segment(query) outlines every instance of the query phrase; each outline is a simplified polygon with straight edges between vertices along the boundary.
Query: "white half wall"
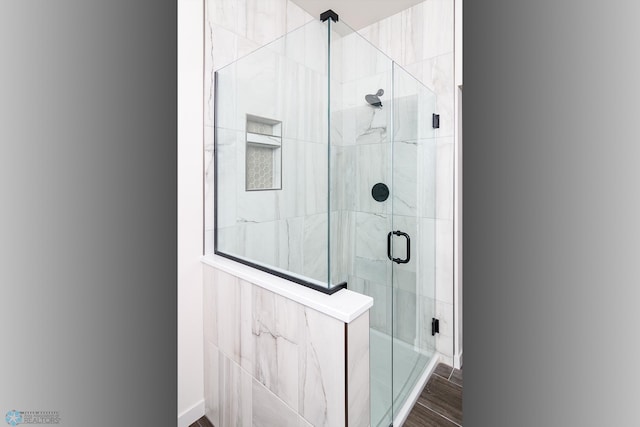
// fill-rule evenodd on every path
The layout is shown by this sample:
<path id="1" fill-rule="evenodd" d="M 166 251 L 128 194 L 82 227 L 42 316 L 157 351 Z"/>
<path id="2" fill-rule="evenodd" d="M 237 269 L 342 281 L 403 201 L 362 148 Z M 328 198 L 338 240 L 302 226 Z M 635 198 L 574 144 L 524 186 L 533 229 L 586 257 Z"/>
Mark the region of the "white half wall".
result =
<path id="1" fill-rule="evenodd" d="M 178 276 L 177 281 L 178 315 L 178 427 L 187 426 L 204 414 L 203 312 L 202 289 L 202 269 L 200 258 L 202 254 L 203 230 L 202 180 L 203 150 L 203 0 L 179 0 L 177 4 L 178 12 L 178 139 L 177 143 L 178 157 Z"/>

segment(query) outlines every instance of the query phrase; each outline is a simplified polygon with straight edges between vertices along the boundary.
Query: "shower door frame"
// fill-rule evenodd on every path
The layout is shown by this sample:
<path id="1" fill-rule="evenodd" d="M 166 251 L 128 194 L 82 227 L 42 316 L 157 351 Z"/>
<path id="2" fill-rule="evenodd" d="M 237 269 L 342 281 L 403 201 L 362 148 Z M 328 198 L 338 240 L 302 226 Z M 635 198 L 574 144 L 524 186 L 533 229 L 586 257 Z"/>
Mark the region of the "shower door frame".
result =
<path id="1" fill-rule="evenodd" d="M 417 100 L 421 91 L 426 90 L 433 97 L 432 116 L 427 116 L 431 123 L 430 135 L 423 135 L 426 120 L 420 121 L 420 108 L 416 106 L 416 127 L 414 139 L 416 163 L 421 156 L 417 155 L 430 144 L 434 156 L 431 185 L 433 185 L 433 208 L 435 212 L 435 130 L 438 126 L 435 122 L 435 95 L 394 61 L 392 61 L 392 93 L 390 130 L 388 144 L 390 144 L 391 181 L 390 196 L 391 201 L 390 218 L 391 227 L 387 236 L 388 257 L 391 264 L 391 301 L 390 305 L 392 329 L 391 338 L 391 382 L 392 398 L 390 427 L 405 420 L 407 407 L 413 406 L 417 397 L 415 389 L 423 387 L 428 374 L 434 365 L 434 359 L 437 354 L 435 350 L 435 334 L 431 331 L 423 331 L 425 310 L 435 318 L 435 259 L 426 260 L 427 254 L 423 252 L 422 240 L 428 234 L 422 228 L 426 222 L 419 214 L 419 191 L 426 191 L 424 176 L 422 180 L 418 176 L 422 171 L 417 162 L 415 166 L 415 173 L 409 176 L 416 187 L 415 197 L 407 203 L 416 207 L 411 215 L 399 212 L 396 194 L 401 186 L 407 183 L 399 180 L 400 169 L 407 166 L 399 163 L 413 156 L 399 156 L 401 144 L 407 144 L 406 139 L 397 137 L 401 131 L 396 120 L 401 112 L 399 106 L 404 91 L 401 87 L 400 79 L 408 77 L 417 83 Z M 415 337 L 413 343 L 407 343 L 400 338 L 397 306 L 402 289 L 400 273 L 411 263 L 415 266 L 415 280 L 412 284 L 415 290 Z M 415 374 L 410 383 L 402 383 L 401 388 L 397 390 L 396 383 L 400 364 L 396 357 L 404 345 L 413 346 L 416 354 L 427 357 L 420 366 L 416 361 L 407 381 Z M 430 295 L 422 295 L 420 291 L 424 273 L 417 264 L 425 265 L 429 262 L 433 263 L 432 277 L 433 289 Z M 434 226 L 432 230 L 433 240 L 433 252 L 435 256 L 435 215 L 433 215 Z M 424 348 L 425 344 L 430 348 L 431 354 Z M 415 229 L 415 235 L 408 230 Z M 408 196 L 405 191 L 402 196 Z M 430 338 L 426 332 L 431 332 Z M 408 219 L 408 223 L 401 224 Z"/>

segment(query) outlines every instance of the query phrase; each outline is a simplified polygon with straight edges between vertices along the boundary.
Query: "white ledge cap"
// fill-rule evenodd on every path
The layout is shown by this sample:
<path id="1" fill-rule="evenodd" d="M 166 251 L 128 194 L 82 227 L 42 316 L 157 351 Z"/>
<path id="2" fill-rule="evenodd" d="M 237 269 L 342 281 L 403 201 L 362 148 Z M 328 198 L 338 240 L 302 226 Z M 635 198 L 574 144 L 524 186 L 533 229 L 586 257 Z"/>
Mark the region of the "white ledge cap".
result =
<path id="1" fill-rule="evenodd" d="M 206 255 L 201 257 L 202 263 L 223 271 L 244 280 L 327 315 L 347 323 L 353 321 L 373 306 L 373 298 L 347 289 L 343 289 L 329 295 L 240 263 L 217 255 Z"/>

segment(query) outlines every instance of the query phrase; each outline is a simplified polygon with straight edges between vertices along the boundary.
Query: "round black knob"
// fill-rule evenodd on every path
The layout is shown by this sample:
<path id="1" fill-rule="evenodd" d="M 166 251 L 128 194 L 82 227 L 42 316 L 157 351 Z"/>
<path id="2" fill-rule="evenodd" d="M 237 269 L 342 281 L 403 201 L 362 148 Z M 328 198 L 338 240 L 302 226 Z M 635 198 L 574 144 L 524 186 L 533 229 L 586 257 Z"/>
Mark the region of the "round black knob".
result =
<path id="1" fill-rule="evenodd" d="M 371 192 L 372 196 L 376 201 L 381 202 L 386 201 L 389 195 L 389 189 L 386 184 L 382 183 L 376 183 L 372 188 Z"/>

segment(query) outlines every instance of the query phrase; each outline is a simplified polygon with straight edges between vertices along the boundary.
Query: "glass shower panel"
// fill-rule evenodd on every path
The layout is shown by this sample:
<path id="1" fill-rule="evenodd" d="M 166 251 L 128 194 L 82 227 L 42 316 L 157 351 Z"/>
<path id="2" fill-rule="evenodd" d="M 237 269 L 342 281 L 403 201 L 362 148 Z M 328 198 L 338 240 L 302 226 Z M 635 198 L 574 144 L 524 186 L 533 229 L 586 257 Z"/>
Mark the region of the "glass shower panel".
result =
<path id="1" fill-rule="evenodd" d="M 347 277 L 348 288 L 373 297 L 374 305 L 370 311 L 371 425 L 388 427 L 392 421 L 392 312 L 392 267 L 387 257 L 386 246 L 387 233 L 391 230 L 391 197 L 384 198 L 384 187 L 390 189 L 392 185 L 392 152 L 390 127 L 392 116 L 392 61 L 343 22 L 332 23 L 330 84 L 331 88 L 331 154 L 330 158 L 332 234 L 332 271 Z M 374 187 L 381 191 L 373 191 Z"/>
<path id="2" fill-rule="evenodd" d="M 343 22 L 313 21 L 215 72 L 215 253 L 329 293 L 345 286 L 375 299 L 370 313 L 371 426 L 388 427 L 419 380 L 435 350 L 430 321 L 434 317 L 435 271 L 435 184 L 436 140 L 431 118 L 435 110 L 435 96 L 417 80 Z"/>
<path id="3" fill-rule="evenodd" d="M 431 333 L 431 319 L 434 315 L 434 250 L 435 246 L 434 225 L 435 181 L 435 142 L 431 116 L 435 111 L 435 95 L 401 67 L 394 63 L 393 72 L 393 154 L 392 225 L 394 232 L 391 249 L 394 260 L 392 277 L 393 291 L 393 364 L 394 417 L 418 382 L 433 355 L 434 339 Z"/>
<path id="4" fill-rule="evenodd" d="M 215 253 L 325 289 L 330 281 L 328 262 L 328 183 L 327 128 L 328 112 L 327 89 L 328 79 L 327 24 L 315 20 L 216 72 L 216 121 L 215 125 L 216 187 L 216 226 Z"/>

